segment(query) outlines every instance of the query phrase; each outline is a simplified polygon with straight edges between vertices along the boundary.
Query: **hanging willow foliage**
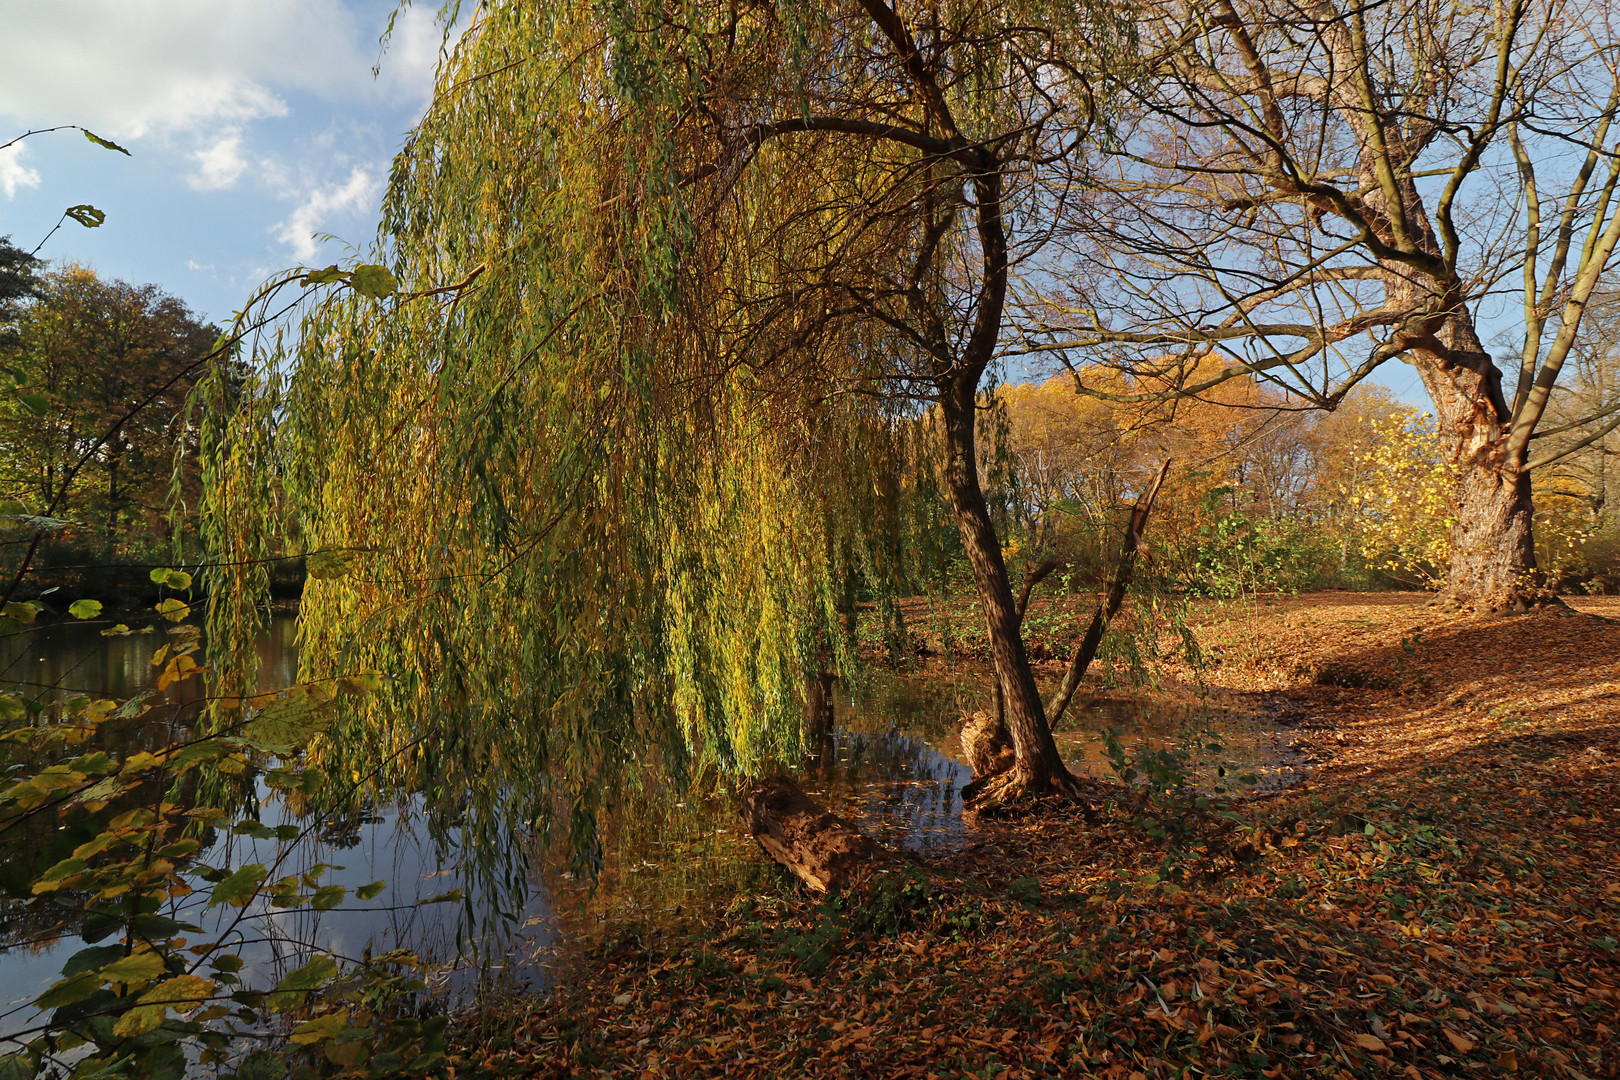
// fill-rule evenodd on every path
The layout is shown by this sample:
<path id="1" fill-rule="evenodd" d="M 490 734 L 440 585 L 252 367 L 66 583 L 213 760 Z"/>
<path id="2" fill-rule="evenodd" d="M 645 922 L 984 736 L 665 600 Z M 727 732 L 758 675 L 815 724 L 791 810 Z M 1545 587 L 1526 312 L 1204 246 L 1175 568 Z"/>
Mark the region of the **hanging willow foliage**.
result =
<path id="1" fill-rule="evenodd" d="M 295 325 L 258 343 L 250 382 L 233 398 L 206 386 L 204 533 L 212 558 L 210 654 L 230 696 L 252 689 L 253 644 L 268 581 L 264 562 L 283 549 L 310 552 L 300 628 L 304 679 L 378 675 L 378 693 L 334 702 L 335 719 L 315 752 L 336 772 L 374 776 L 378 793 L 428 792 L 444 820 L 476 837 L 566 830 L 581 865 L 596 860 L 596 817 L 624 785 L 656 772 L 680 782 L 699 767 L 745 776 L 798 749 L 806 672 L 855 662 L 844 616 L 853 573 L 881 592 L 899 590 L 932 540 L 931 458 L 917 408 L 904 398 L 864 392 L 891 343 L 830 320 L 757 332 L 756 306 L 787 302 L 758 283 L 784 279 L 772 263 L 803 259 L 838 226 L 761 231 L 738 226 L 824 178 L 755 172 L 746 184 L 713 175 L 697 183 L 683 110 L 726 14 L 715 6 L 663 23 L 657 41 L 626 5 L 492 5 L 442 66 L 433 104 L 393 167 L 375 261 L 391 268 L 397 291 L 355 273 L 308 303 Z M 806 48 L 815 26 L 775 22 L 763 47 L 742 49 L 759 79 L 781 80 L 769 65 Z M 832 165 L 853 183 L 851 158 Z"/>

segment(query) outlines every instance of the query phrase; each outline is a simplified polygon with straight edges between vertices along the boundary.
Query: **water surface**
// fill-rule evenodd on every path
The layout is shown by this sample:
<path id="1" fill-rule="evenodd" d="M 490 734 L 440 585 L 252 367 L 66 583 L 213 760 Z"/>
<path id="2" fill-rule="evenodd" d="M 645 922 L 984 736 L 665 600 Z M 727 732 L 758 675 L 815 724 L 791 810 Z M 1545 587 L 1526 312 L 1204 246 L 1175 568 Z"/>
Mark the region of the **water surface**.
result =
<path id="1" fill-rule="evenodd" d="M 350 901 L 326 912 L 273 909 L 263 900 L 245 910 L 204 908 L 205 895 L 188 898 L 175 916 L 201 925 L 207 937 L 239 940 L 247 985 L 266 984 L 308 958 L 312 947 L 351 959 L 406 947 L 434 964 L 434 986 L 455 996 L 492 980 L 510 985 L 543 984 L 571 934 L 606 918 L 674 916 L 701 898 L 751 888 L 773 872 L 737 825 L 731 807 L 718 798 L 657 799 L 609 824 L 609 860 L 595 894 L 554 869 L 549 881 L 536 870 L 518 910 L 502 913 L 455 870 L 455 834 L 432 839 L 420 796 L 317 817 L 260 784 L 261 822 L 299 827 L 296 841 L 258 840 L 218 831 L 200 857 L 212 866 L 264 861 L 279 876 L 327 864 L 320 883 L 357 887 L 382 879 L 388 886 L 373 902 Z M 837 701 L 835 731 L 807 760 L 800 777 L 806 790 L 889 846 L 931 856 L 972 841 L 973 831 L 962 820 L 960 791 L 970 778 L 954 734 L 964 714 L 989 707 L 989 678 L 984 670 L 932 667 L 899 674 L 878 672 Z M 1261 787 L 1287 783 L 1298 768 L 1274 727 L 1255 717 L 1112 697 L 1077 700 L 1057 737 L 1072 768 L 1104 776 L 1111 770 L 1098 730 L 1114 726 L 1129 754 L 1196 744 L 1195 781 L 1209 785 L 1225 773 L 1254 772 Z M 80 623 L 43 627 L 0 643 L 0 677 L 46 699 L 79 693 L 121 700 L 151 687 L 157 670 L 149 662 L 164 632 L 107 638 Z M 64 960 L 86 944 L 72 908 L 0 901 L 0 1033 L 20 1030 L 33 1014 L 27 1003 L 58 977 Z M 264 689 L 290 685 L 298 674 L 294 618 L 277 617 L 259 644 Z M 185 689 L 174 689 L 164 730 L 110 727 L 103 735 L 123 750 L 168 738 L 185 717 Z M 463 902 L 420 904 L 456 888 L 468 893 Z"/>

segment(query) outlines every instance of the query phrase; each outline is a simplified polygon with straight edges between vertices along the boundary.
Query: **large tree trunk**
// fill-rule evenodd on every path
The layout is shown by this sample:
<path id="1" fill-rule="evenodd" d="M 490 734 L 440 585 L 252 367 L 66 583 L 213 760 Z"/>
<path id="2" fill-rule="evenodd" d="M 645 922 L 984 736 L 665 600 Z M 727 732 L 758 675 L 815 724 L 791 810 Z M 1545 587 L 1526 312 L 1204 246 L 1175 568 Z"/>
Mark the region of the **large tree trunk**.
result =
<path id="1" fill-rule="evenodd" d="M 1441 601 L 1450 607 L 1486 612 L 1522 611 L 1551 599 L 1538 574 L 1534 547 L 1530 475 L 1508 452 L 1510 410 L 1502 392 L 1500 371 L 1479 342 L 1466 311 L 1450 316 L 1437 336 L 1449 350 L 1449 364 L 1419 351 L 1413 360 L 1436 406 L 1443 444 L 1449 446 L 1459 471 L 1447 582 Z"/>
<path id="2" fill-rule="evenodd" d="M 975 439 L 975 403 L 972 388 L 957 388 L 954 393 L 940 395 L 946 440 L 946 484 L 986 619 L 993 661 L 1005 696 L 1005 723 L 1013 744 L 1014 762 L 994 791 L 983 794 L 999 800 L 1020 794 L 1070 790 L 1075 786 L 1053 739 L 1020 633 L 1018 612 L 1000 546 L 978 478 Z"/>
<path id="3" fill-rule="evenodd" d="M 1423 379 L 1460 472 L 1444 602 L 1449 606 L 1482 611 L 1522 610 L 1547 596 L 1537 579 L 1531 525 L 1530 484 L 1523 457 L 1508 454 L 1512 410 L 1503 396 L 1500 370 L 1480 342 L 1453 257 L 1449 257 L 1408 163 L 1416 154 L 1394 113 L 1380 113 L 1365 26 L 1359 16 L 1333 24 L 1326 37 L 1340 75 L 1331 90 L 1331 102 L 1361 139 L 1359 170 L 1367 225 L 1388 252 L 1377 257 L 1385 282 L 1387 307 L 1408 312 L 1392 336 Z"/>
<path id="4" fill-rule="evenodd" d="M 1465 465 L 1460 479 L 1457 519 L 1451 530 L 1452 551 L 1444 599 L 1448 604 L 1488 612 L 1521 611 L 1554 600 L 1541 581 L 1535 557 L 1532 524 L 1531 482 L 1528 472 L 1497 470 L 1484 465 Z"/>

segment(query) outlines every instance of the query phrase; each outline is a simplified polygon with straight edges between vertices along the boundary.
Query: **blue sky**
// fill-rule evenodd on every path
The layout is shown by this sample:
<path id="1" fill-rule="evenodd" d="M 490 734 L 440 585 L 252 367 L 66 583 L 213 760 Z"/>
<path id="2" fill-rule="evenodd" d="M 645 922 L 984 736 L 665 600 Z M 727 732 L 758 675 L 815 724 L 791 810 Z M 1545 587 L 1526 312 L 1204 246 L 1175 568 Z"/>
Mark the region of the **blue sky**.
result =
<path id="1" fill-rule="evenodd" d="M 443 31 L 435 23 L 438 3 L 420 3 L 401 12 L 386 53 L 378 45 L 395 0 L 0 0 L 0 143 L 32 128 L 78 123 L 128 148 L 130 158 L 97 147 L 73 130 L 37 135 L 0 154 L 0 231 L 26 250 L 46 236 L 67 206 L 88 203 L 107 213 L 105 224 L 93 231 L 68 221 L 39 252 L 46 259 L 84 262 L 106 276 L 159 284 L 211 320 L 224 322 L 267 275 L 295 264 L 326 265 L 372 238 L 389 162 L 427 103 Z"/>

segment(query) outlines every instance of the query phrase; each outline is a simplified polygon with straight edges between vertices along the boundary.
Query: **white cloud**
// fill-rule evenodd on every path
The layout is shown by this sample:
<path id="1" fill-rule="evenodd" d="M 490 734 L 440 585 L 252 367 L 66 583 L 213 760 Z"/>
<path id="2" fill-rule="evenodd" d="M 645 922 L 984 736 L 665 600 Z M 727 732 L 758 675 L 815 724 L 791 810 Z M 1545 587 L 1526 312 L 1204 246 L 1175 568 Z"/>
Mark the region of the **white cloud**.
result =
<path id="1" fill-rule="evenodd" d="M 14 198 L 18 187 L 36 188 L 42 181 L 37 171 L 22 164 L 21 159 L 28 149 L 20 143 L 0 151 L 0 189 L 8 199 Z"/>
<path id="2" fill-rule="evenodd" d="M 0 50 L 0 114 L 26 126 L 79 122 L 111 138 L 129 139 L 185 133 L 206 135 L 222 127 L 288 114 L 285 93 L 310 92 L 326 98 L 417 104 L 428 93 L 440 36 L 427 3 L 401 13 L 379 80 L 370 74 L 378 55 L 377 38 L 393 5 L 375 0 L 50 0 L 0 0 L 0 24 L 7 28 Z"/>
<path id="3" fill-rule="evenodd" d="M 347 217 L 370 216 L 381 193 L 381 181 L 369 169 L 357 166 L 352 169 L 348 180 L 340 185 L 313 188 L 305 195 L 302 201 L 287 218 L 272 228 L 274 237 L 288 246 L 293 258 L 305 263 L 313 258 L 320 247 L 313 234 L 328 228 L 337 221 Z"/>
<path id="4" fill-rule="evenodd" d="M 209 191 L 232 187 L 248 165 L 242 154 L 242 136 L 239 128 L 227 128 L 216 136 L 212 143 L 188 156 L 197 164 L 196 170 L 186 178 L 188 185 L 196 190 Z"/>
<path id="5" fill-rule="evenodd" d="M 384 83 L 402 95 L 414 92 L 421 94 L 421 102 L 424 106 L 430 98 L 441 49 L 445 43 L 444 29 L 436 23 L 430 4 L 407 8 L 396 20 L 393 34 L 381 63 L 380 76 Z M 454 37 L 464 30 L 464 25 L 458 25 Z"/>

